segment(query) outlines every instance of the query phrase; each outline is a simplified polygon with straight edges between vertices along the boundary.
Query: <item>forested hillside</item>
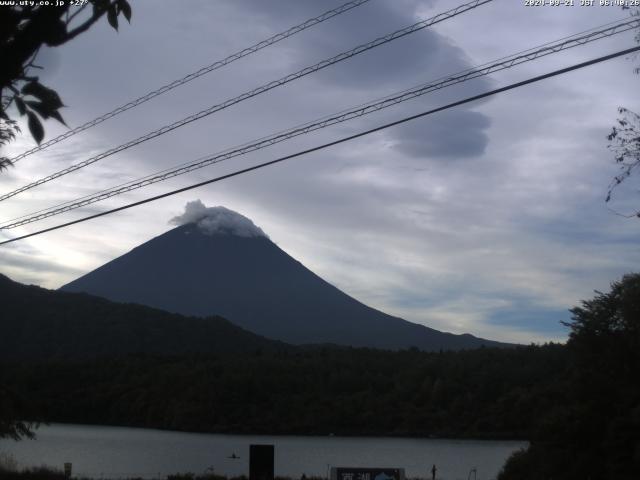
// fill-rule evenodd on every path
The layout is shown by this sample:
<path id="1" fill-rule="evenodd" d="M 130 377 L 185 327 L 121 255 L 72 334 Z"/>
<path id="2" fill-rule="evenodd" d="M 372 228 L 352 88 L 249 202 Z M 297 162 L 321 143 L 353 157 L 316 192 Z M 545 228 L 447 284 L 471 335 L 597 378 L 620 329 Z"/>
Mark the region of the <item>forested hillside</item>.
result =
<path id="1" fill-rule="evenodd" d="M 610 293 L 600 293 L 573 310 L 568 344 L 426 353 L 417 349 L 397 351 L 321 346 L 289 347 L 249 335 L 218 319 L 240 342 L 232 349 L 233 342 L 202 353 L 168 351 L 158 355 L 147 352 L 96 357 L 84 355 L 8 356 L 0 364 L 0 386 L 11 394 L 9 403 L 0 397 L 0 405 L 16 419 L 134 426 L 205 432 L 431 436 L 471 438 L 517 438 L 530 440 L 530 448 L 514 455 L 505 467 L 500 480 L 533 480 L 538 478 L 632 480 L 640 469 L 640 275 L 635 273 L 613 284 Z M 85 296 L 101 322 L 115 322 L 123 332 L 120 338 L 129 348 L 145 346 L 127 339 L 136 333 L 136 317 L 110 317 L 112 303 Z M 223 335 L 197 340 L 193 335 L 206 333 L 204 319 L 195 320 L 142 308 L 158 322 L 183 322 L 191 327 L 183 333 L 195 346 L 223 340 Z M 42 339 L 36 329 L 25 328 L 21 338 L 24 344 L 12 345 L 3 338 L 3 348 L 28 351 L 37 348 L 54 351 L 43 342 L 30 344 L 30 334 Z M 13 313 L 11 321 L 38 325 L 37 316 L 24 316 L 20 310 L 30 311 L 31 305 L 11 303 L 11 296 L 6 297 Z M 84 322 L 77 319 L 78 338 L 92 339 Z M 41 296 L 49 293 L 33 287 L 34 299 Z M 169 346 L 177 337 L 164 339 Z"/>
<path id="2" fill-rule="evenodd" d="M 256 350 L 272 350 L 290 347 L 279 342 L 268 340 L 234 325 L 222 318 L 214 316 L 206 318 L 186 317 L 139 305 L 114 303 L 98 297 L 82 294 L 51 291 L 39 287 L 22 285 L 0 274 L 0 360 L 71 359 L 83 359 L 104 356 L 116 356 L 134 353 L 154 353 L 168 355 L 210 353 L 252 352 Z"/>
<path id="3" fill-rule="evenodd" d="M 552 408 L 564 394 L 562 381 L 565 375 L 566 351 L 561 345 L 550 345 L 543 347 L 522 347 L 514 349 L 483 349 L 462 352 L 426 353 L 415 350 L 395 352 L 366 349 L 340 349 L 318 348 L 289 352 L 210 356 L 172 357 L 135 356 L 113 360 L 96 360 L 88 362 L 49 362 L 26 365 L 11 365 L 2 380 L 28 393 L 33 407 L 47 421 L 121 425 L 210 432 L 375 435 L 403 435 L 498 438 L 528 438 L 535 417 Z"/>

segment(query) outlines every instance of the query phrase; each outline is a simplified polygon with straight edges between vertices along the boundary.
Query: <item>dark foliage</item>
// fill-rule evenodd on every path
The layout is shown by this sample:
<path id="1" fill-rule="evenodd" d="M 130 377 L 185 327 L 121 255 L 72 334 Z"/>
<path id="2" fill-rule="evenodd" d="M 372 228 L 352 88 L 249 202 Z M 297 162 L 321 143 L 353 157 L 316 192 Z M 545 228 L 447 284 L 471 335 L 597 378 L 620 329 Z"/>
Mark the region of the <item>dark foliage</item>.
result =
<path id="1" fill-rule="evenodd" d="M 566 350 L 559 346 L 489 349 L 426 354 L 416 349 L 398 352 L 368 349 L 293 347 L 248 333 L 220 318 L 190 318 L 132 304 L 119 304 L 88 295 L 49 291 L 35 286 L 27 287 L 0 276 L 0 296 L 5 314 L 0 320 L 0 384 L 23 394 L 13 403 L 11 418 L 70 422 L 126 425 L 197 431 L 263 433 L 319 433 L 528 438 L 534 418 L 552 407 L 562 391 Z"/>
<path id="2" fill-rule="evenodd" d="M 19 470 L 21 471 L 7 470 L 3 470 L 0 466 L 0 477 L 3 480 L 68 480 L 62 471 L 57 470 L 47 467 Z M 199 474 L 187 473 L 171 474 L 164 477 L 157 477 L 157 480 L 249 480 L 246 476 L 229 477 L 210 473 Z M 140 477 L 130 477 L 128 478 L 121 478 L 117 480 L 144 480 Z M 75 477 L 74 475 L 73 480 L 93 480 L 86 477 Z M 289 477 L 275 477 L 275 480 L 293 480 Z M 322 480 L 318 477 L 306 477 L 310 480 Z"/>
<path id="3" fill-rule="evenodd" d="M 640 165 L 640 116 L 636 113 L 624 107 L 618 107 L 619 117 L 617 121 L 608 137 L 609 143 L 608 147 L 614 154 L 614 158 L 620 169 L 620 173 L 614 177 L 609 185 L 605 202 L 610 202 L 617 187 L 630 178 Z M 631 16 L 640 17 L 640 8 L 632 8 L 628 5 L 622 5 L 622 10 L 630 10 Z M 629 217 L 640 217 L 640 209 L 630 213 L 615 212 L 622 216 Z M 640 31 L 636 31 L 635 42 L 640 43 Z M 640 74 L 640 66 L 634 69 L 635 74 Z M 637 59 L 637 54 L 632 57 Z"/>
<path id="4" fill-rule="evenodd" d="M 515 454 L 507 464 L 500 480 L 554 479 L 583 480 L 587 478 L 613 480 L 637 479 L 640 466 L 640 274 L 626 275 L 620 282 L 613 283 L 610 293 L 596 292 L 596 296 L 572 310 L 571 333 L 567 347 L 569 372 L 563 395 L 548 412 L 536 422 L 528 451 Z"/>
<path id="5" fill-rule="evenodd" d="M 30 468 L 21 470 L 15 469 L 5 469 L 0 464 L 0 478 L 3 480 L 68 480 L 64 473 L 65 472 L 47 467 Z M 212 473 L 206 473 L 197 475 L 192 473 L 183 473 L 179 474 L 171 474 L 162 478 L 158 476 L 157 480 L 248 480 L 247 476 L 229 477 Z M 118 480 L 144 480 L 140 477 L 131 477 Z M 79 477 L 73 476 L 73 480 L 92 480 L 86 477 Z M 276 480 L 291 480 L 290 478 L 276 477 Z M 310 477 L 309 480 L 321 480 L 316 477 Z"/>
<path id="6" fill-rule="evenodd" d="M 68 480 L 63 471 L 53 470 L 47 467 L 39 467 L 41 468 L 36 468 L 17 471 L 9 471 L 0 469 L 0 477 L 3 480 Z"/>
<path id="7" fill-rule="evenodd" d="M 22 285 L 0 275 L 0 298 L 2 302 L 2 315 L 0 319 L 0 360 L 69 359 L 81 359 L 103 356 L 111 357 L 133 353 L 144 353 L 174 355 L 197 353 L 244 353 L 292 348 L 280 342 L 268 340 L 238 327 L 220 317 L 197 318 L 178 315 L 139 305 L 114 303 L 104 299 L 88 295 L 51 291 L 39 287 Z"/>
<path id="8" fill-rule="evenodd" d="M 26 421 L 16 420 L 19 418 L 37 418 L 38 413 L 32 407 L 32 403 L 27 395 L 19 393 L 7 383 L 0 381 L 0 438 L 10 438 L 14 440 L 18 440 L 22 438 L 32 438 L 34 428 L 38 426 L 36 421 Z M 2 366 L 0 366 L 0 380 L 2 377 Z"/>
<path id="9" fill-rule="evenodd" d="M 38 403 L 41 416 L 49 421 L 133 426 L 207 432 L 252 433 L 405 435 L 492 438 L 528 438 L 534 420 L 553 407 L 561 392 L 566 348 L 556 345 L 525 347 L 507 350 L 482 348 L 474 351 L 428 353 L 412 350 L 396 352 L 367 349 L 314 348 L 253 353 L 248 355 L 200 355 L 185 357 L 130 356 L 125 358 L 84 361 L 51 361 L 8 366 L 4 380 L 29 393 Z"/>
<path id="10" fill-rule="evenodd" d="M 0 364 L 0 385 L 6 385 L 29 401 L 12 403 L 12 417 L 61 422 L 135 426 L 206 432 L 243 433 L 396 435 L 530 439 L 530 448 L 515 454 L 505 466 L 500 480 L 555 479 L 633 479 L 640 470 L 640 328 L 640 275 L 635 273 L 613 284 L 610 293 L 599 293 L 573 310 L 568 346 L 554 345 L 428 353 L 413 349 L 398 351 L 328 347 L 289 347 L 255 337 L 265 342 L 263 349 L 250 342 L 235 350 L 193 349 L 206 331 L 197 329 L 201 321 L 133 305 L 118 305 L 86 295 L 54 293 L 35 287 L 24 287 L 0 276 L 0 296 L 19 321 L 0 334 L 0 341 L 8 334 L 29 325 L 26 335 L 64 343 L 54 332 L 68 321 L 80 336 L 69 342 L 79 350 L 77 355 L 63 354 L 43 341 L 37 345 L 46 354 L 8 357 Z M 154 343 L 153 326 L 172 332 L 172 338 L 160 342 L 173 356 L 153 350 L 131 355 L 143 346 L 149 333 Z M 110 325 L 94 335 L 129 347 L 118 351 L 100 350 L 101 358 L 90 353 L 98 344 L 89 333 L 98 325 Z M 15 304 L 10 288 L 28 288 L 31 296 Z M 186 330 L 200 332 L 185 342 L 175 324 L 190 325 Z M 67 302 L 74 306 L 66 315 L 50 315 Z M 35 312 L 20 318 L 21 310 Z"/>
<path id="11" fill-rule="evenodd" d="M 43 46 L 52 47 L 60 46 L 86 31 L 105 14 L 111 26 L 117 30 L 118 26 L 118 19 L 121 14 L 129 21 L 131 17 L 131 9 L 127 0 L 89 0 L 81 6 L 73 6 L 70 1 L 57 6 L 40 4 L 42 2 L 17 2 L 11 6 L 3 6 L 0 18 L 0 89 L 1 96 L 0 107 L 0 146 L 11 140 L 19 130 L 15 121 L 9 117 L 9 107 L 14 104 L 20 116 L 27 116 L 29 130 L 35 140 L 39 143 L 44 139 L 44 129 L 40 119 L 52 118 L 64 124 L 60 111 L 63 106 L 63 102 L 55 91 L 41 84 L 38 77 L 34 75 L 34 70 L 41 68 L 36 64 L 38 52 Z M 9 159 L 0 158 L 0 171 L 10 165 Z"/>
<path id="12" fill-rule="evenodd" d="M 160 353 L 173 355 L 201 352 L 225 354 L 243 352 L 269 351 L 293 348 L 284 344 L 269 340 L 244 330 L 219 317 L 191 318 L 136 305 L 117 304 L 90 295 L 55 292 L 36 287 L 17 284 L 0 274 L 0 300 L 2 307 L 0 315 L 0 360 L 78 359 L 102 356 L 115 357 L 132 353 Z M 18 383 L 6 379 L 5 365 L 0 362 L 0 438 L 7 437 L 15 439 L 31 436 L 34 423 L 16 420 L 21 418 L 40 419 L 39 412 L 33 408 L 34 399 L 29 387 L 15 388 Z"/>
<path id="13" fill-rule="evenodd" d="M 620 116 L 608 137 L 609 143 L 608 147 L 614 154 L 616 162 L 620 169 L 620 173 L 614 177 L 609 186 L 605 202 L 610 202 L 617 187 L 630 177 L 637 169 L 640 164 L 640 116 L 634 112 L 623 107 L 618 108 Z M 627 214 L 621 213 L 621 215 L 629 217 L 640 217 L 640 209 L 635 212 Z"/>

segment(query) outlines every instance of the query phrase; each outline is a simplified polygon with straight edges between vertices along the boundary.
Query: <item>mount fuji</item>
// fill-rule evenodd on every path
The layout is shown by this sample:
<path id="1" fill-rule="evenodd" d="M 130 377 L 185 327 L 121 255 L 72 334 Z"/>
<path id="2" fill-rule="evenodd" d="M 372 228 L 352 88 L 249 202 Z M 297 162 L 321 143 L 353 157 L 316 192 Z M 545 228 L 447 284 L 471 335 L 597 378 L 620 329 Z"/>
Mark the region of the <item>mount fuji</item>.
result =
<path id="1" fill-rule="evenodd" d="M 118 302 L 141 304 L 183 315 L 205 317 L 217 314 L 246 329 L 266 337 L 294 344 L 330 344 L 387 349 L 400 349 L 414 347 L 427 351 L 468 349 L 483 346 L 508 346 L 466 334 L 458 335 L 439 331 L 392 316 L 367 306 L 338 289 L 312 272 L 273 243 L 262 230 L 246 217 L 223 207 L 206 208 L 200 201 L 188 203 L 184 214 L 171 221 L 179 226 L 144 243 L 125 254 L 62 287 L 62 291 L 87 293 Z"/>

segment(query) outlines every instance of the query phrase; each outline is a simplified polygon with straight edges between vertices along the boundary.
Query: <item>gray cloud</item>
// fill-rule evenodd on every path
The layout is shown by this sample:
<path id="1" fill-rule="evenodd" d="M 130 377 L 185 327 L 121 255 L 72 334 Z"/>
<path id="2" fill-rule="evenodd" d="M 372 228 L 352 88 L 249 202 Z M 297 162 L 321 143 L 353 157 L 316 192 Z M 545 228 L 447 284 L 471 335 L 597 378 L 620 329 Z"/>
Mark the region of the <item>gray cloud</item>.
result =
<path id="1" fill-rule="evenodd" d="M 482 155 L 485 151 L 489 138 L 486 132 L 491 122 L 487 116 L 473 111 L 455 109 L 443 112 L 439 115 L 411 122 L 398 128 L 393 137 L 394 147 L 401 152 L 414 157 L 425 158 L 431 158 L 435 157 L 455 160 Z"/>
<path id="2" fill-rule="evenodd" d="M 244 214 L 263 228 L 278 245 L 329 281 L 374 307 L 439 329 L 521 342 L 563 337 L 553 329 L 551 315 L 543 327 L 535 322 L 538 312 L 564 311 L 640 263 L 635 240 L 640 224 L 611 215 L 603 206 L 604 190 L 615 169 L 604 139 L 615 116 L 615 108 L 635 98 L 638 83 L 629 61 L 619 60 L 454 110 L 288 162 L 90 222 L 27 240 L 19 249 L 0 249 L 1 270 L 17 280 L 59 286 L 167 230 L 168 217 L 184 215 L 184 204 L 199 197 L 206 205 L 223 205 Z M 1 204 L 3 218 L 14 217 L 226 148 L 376 98 L 617 18 L 621 12 L 608 8 L 526 9 L 518 2 L 495 2 L 474 11 L 236 106 Z M 59 50 L 60 66 L 47 80 L 69 106 L 63 114 L 70 125 L 76 125 L 189 72 L 343 2 L 221 0 L 216 2 L 164 3 L 140 2 L 134 6 L 134 23 L 115 32 L 104 22 Z M 416 21 L 417 7 L 424 18 L 452 7 L 449 3 L 373 0 L 362 7 L 167 94 L 77 137 L 19 163 L 10 173 L 0 175 L 1 190 L 7 190 L 346 49 Z M 520 79 L 620 48 L 619 37 L 473 82 L 464 83 L 367 117 L 94 205 L 92 211 L 117 206 L 328 141 Z M 20 234 L 80 216 L 81 211 L 20 229 Z M 9 147 L 16 153 L 33 145 L 27 134 Z M 48 122 L 47 137 L 64 131 L 64 127 Z M 602 88 L 615 78 L 616 88 Z"/>
<path id="3" fill-rule="evenodd" d="M 432 28 L 428 28 L 355 57 L 316 74 L 312 80 L 325 90 L 329 84 L 334 92 L 336 88 L 370 92 L 386 95 L 422 82 L 428 82 L 447 74 L 456 73 L 470 68 L 472 64 L 462 50 Z M 295 42 L 295 46 L 288 45 L 287 49 L 298 66 L 310 64 L 310 58 L 319 60 L 328 57 L 392 31 L 412 24 L 420 19 L 415 14 L 416 2 L 374 2 L 358 8 L 356 23 L 346 15 L 327 24 L 320 30 L 310 31 Z M 486 131 L 490 123 L 486 115 L 463 108 L 437 115 L 434 120 L 414 122 L 389 131 L 387 135 L 409 155 L 416 156 L 432 155 L 445 158 L 477 156 L 482 153 L 488 142 Z M 455 89 L 455 94 L 446 89 L 427 96 L 436 98 L 438 106 L 452 99 L 490 89 L 491 81 L 486 78 L 481 78 Z M 280 0 L 274 3 L 263 4 L 262 14 L 265 22 L 280 21 L 281 15 L 303 18 L 299 1 L 293 9 L 290 2 Z M 409 113 L 413 109 L 404 106 L 397 109 L 398 115 Z M 426 134 L 420 124 L 427 125 L 434 135 Z M 441 4 L 437 12 L 447 9 Z"/>

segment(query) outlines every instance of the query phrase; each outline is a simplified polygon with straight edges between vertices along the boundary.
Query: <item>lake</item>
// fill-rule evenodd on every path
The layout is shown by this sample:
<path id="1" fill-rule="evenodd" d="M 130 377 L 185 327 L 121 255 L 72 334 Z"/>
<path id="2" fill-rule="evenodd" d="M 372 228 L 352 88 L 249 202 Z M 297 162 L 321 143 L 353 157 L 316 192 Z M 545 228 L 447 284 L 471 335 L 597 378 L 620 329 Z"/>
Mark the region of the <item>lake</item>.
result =
<path id="1" fill-rule="evenodd" d="M 477 469 L 477 480 L 493 480 L 510 454 L 528 444 L 521 441 L 491 441 L 366 437 L 320 437 L 201 434 L 133 428 L 53 424 L 39 428 L 36 440 L 16 442 L 4 439 L 0 441 L 0 453 L 11 454 L 21 467 L 47 465 L 62 468 L 64 462 L 73 462 L 73 475 L 112 478 L 131 477 L 156 478 L 179 472 L 205 473 L 210 467 L 217 473 L 233 476 L 243 474 L 248 475 L 249 444 L 275 444 L 275 475 L 297 477 L 303 475 L 326 476 L 329 467 L 405 467 L 407 477 L 430 477 L 430 468 L 435 462 L 440 480 L 467 480 L 472 467 Z M 228 458 L 234 454 L 240 458 Z"/>

